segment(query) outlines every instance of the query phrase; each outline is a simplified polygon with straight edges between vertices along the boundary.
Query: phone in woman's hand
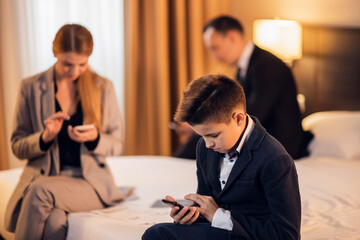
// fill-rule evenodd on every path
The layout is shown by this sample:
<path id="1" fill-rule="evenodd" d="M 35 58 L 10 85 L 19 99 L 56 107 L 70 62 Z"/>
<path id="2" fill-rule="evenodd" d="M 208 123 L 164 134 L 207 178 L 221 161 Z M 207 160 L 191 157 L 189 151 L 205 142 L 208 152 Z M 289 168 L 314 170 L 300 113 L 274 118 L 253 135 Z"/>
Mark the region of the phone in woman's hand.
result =
<path id="1" fill-rule="evenodd" d="M 89 125 L 80 125 L 74 126 L 74 130 L 75 129 L 80 132 L 84 132 L 95 128 L 96 127 L 92 124 L 87 124 Z"/>

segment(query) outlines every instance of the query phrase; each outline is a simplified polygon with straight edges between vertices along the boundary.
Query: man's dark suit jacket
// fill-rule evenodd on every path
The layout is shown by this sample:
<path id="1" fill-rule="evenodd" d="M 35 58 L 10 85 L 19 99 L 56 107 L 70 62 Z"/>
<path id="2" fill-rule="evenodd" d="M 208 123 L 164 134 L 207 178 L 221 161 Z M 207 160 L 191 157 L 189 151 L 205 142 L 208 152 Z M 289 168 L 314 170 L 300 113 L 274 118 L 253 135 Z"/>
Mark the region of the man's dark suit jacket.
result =
<path id="1" fill-rule="evenodd" d="M 196 148 L 199 138 L 200 140 L 200 135 L 199 135 L 194 132 L 193 132 L 188 141 L 180 146 L 174 153 L 172 156 L 175 157 L 179 158 L 192 159 L 196 159 Z"/>
<path id="2" fill-rule="evenodd" d="M 239 156 L 232 170 L 227 183 L 222 191 L 219 181 L 219 162 L 222 156 L 211 149 L 206 148 L 203 138 L 200 139 L 197 148 L 197 168 L 198 188 L 197 192 L 202 195 L 212 196 L 220 207 L 230 211 L 233 224 L 233 230 L 231 233 L 231 239 L 284 239 L 288 240 L 300 238 L 301 206 L 297 174 L 293 159 L 288 154 L 280 143 L 266 132 L 257 119 L 253 117 L 255 121 L 255 126 L 251 134 L 248 139 L 244 144 Z"/>
<path id="3" fill-rule="evenodd" d="M 256 46 L 255 47 L 251 57 L 246 75 L 245 82 L 243 85 L 247 102 L 247 112 L 257 117 L 261 123 L 270 134 L 280 141 L 290 155 L 295 159 L 308 155 L 307 146 L 313 136 L 310 132 L 304 132 L 301 123 L 301 115 L 297 101 L 297 94 L 295 82 L 291 72 L 284 62 L 272 54 Z"/>

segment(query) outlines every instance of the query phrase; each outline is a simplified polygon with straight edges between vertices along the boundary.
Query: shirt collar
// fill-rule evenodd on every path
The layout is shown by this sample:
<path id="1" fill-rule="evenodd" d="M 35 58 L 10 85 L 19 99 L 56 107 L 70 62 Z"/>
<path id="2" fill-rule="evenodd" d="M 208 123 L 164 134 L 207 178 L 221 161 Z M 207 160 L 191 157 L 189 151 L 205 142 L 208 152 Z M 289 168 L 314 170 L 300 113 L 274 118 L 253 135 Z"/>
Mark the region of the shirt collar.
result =
<path id="1" fill-rule="evenodd" d="M 253 42 L 249 41 L 246 45 L 241 55 L 239 61 L 238 59 L 237 65 L 241 70 L 240 75 L 241 73 L 241 77 L 245 78 L 246 74 L 249 64 L 251 56 L 253 52 L 255 46 Z"/>
<path id="2" fill-rule="evenodd" d="M 244 144 L 246 140 L 247 140 L 251 133 L 254 127 L 254 122 L 251 117 L 247 114 L 246 113 L 248 123 L 243 134 L 234 154 L 231 156 L 230 157 L 228 153 L 225 153 L 224 157 L 227 158 L 231 158 L 236 155 L 237 156 L 238 156 L 243 147 Z"/>

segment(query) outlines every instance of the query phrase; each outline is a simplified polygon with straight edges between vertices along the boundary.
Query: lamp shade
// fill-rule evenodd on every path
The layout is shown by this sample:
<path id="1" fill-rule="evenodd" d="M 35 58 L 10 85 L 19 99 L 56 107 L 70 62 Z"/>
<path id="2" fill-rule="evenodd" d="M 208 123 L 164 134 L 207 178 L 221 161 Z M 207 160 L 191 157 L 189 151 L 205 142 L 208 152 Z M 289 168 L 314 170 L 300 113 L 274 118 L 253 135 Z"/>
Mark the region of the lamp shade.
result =
<path id="1" fill-rule="evenodd" d="M 265 49 L 271 52 L 276 55 L 283 60 L 287 62 L 291 62 L 293 60 L 301 58 L 302 54 L 302 43 L 301 45 L 302 31 L 301 26 L 298 22 L 294 21 L 286 20 L 256 20 L 254 23 L 254 37 L 253 35 L 254 43 L 260 47 Z"/>

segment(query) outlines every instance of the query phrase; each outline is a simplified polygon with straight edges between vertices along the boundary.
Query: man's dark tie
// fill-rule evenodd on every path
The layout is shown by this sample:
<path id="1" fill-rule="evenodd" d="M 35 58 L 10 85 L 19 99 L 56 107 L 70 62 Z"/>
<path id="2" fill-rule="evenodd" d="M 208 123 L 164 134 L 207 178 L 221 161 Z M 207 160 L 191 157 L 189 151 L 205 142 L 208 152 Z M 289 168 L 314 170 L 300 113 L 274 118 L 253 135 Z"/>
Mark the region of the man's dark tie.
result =
<path id="1" fill-rule="evenodd" d="M 236 80 L 243 86 L 244 89 L 245 87 L 245 78 L 242 77 L 240 73 L 241 73 L 241 68 L 238 68 L 236 76 Z"/>

